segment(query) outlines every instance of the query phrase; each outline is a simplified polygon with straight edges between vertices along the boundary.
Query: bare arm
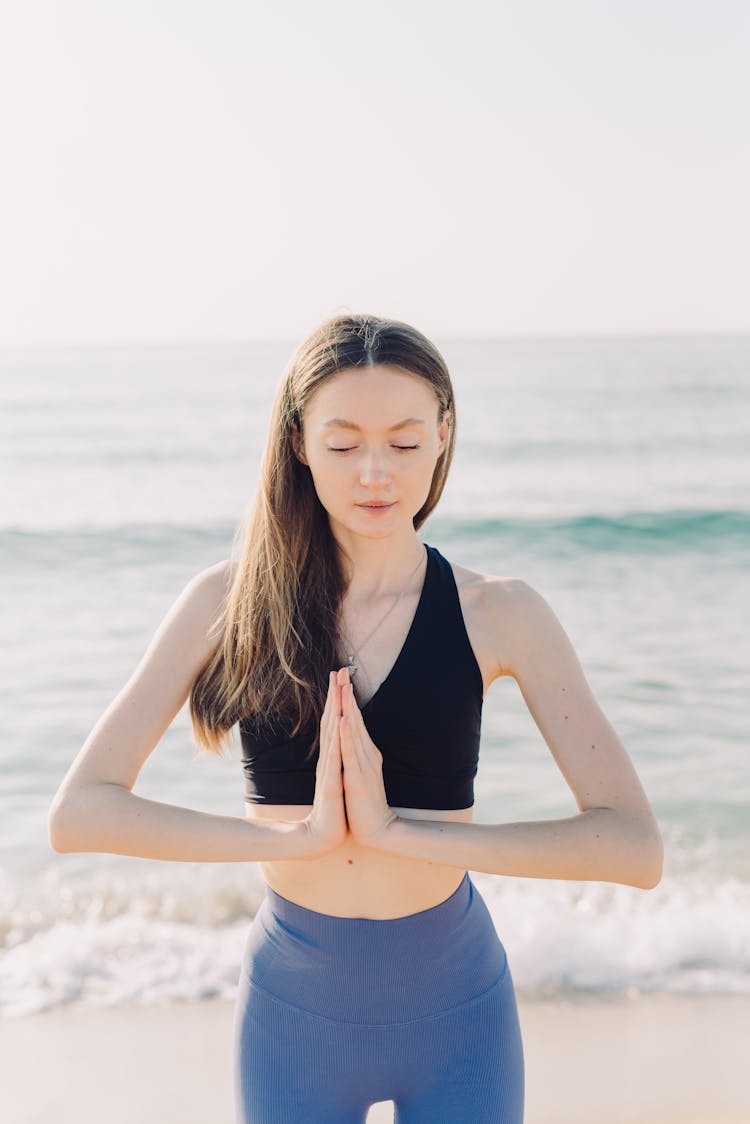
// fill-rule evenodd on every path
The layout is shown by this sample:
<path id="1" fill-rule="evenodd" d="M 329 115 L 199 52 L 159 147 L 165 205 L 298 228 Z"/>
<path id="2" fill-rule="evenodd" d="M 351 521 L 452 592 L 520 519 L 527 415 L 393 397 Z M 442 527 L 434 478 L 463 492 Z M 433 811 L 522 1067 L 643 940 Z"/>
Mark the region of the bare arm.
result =
<path id="1" fill-rule="evenodd" d="M 214 815 L 144 798 L 132 793 L 139 771 L 187 699 L 194 679 L 214 645 L 210 632 L 228 585 L 229 563 L 223 562 L 198 574 L 187 585 L 161 623 L 136 670 L 96 724 L 69 769 L 53 799 L 48 818 L 49 844 L 58 852 L 104 852 L 166 860 L 212 862 L 314 857 L 315 853 L 306 822 L 251 821 L 241 816 Z"/>
<path id="2" fill-rule="evenodd" d="M 607 807 L 589 810 L 565 819 L 495 824 L 432 821 L 399 817 L 384 832 L 376 849 L 391 853 L 494 874 L 552 879 L 610 881 L 647 889 L 658 885 L 662 867 L 647 852 L 642 833 Z"/>
<path id="3" fill-rule="evenodd" d="M 564 819 L 503 824 L 472 824 L 396 818 L 372 845 L 389 852 L 491 873 L 525 877 L 610 881 L 648 889 L 657 885 L 662 875 L 663 846 L 658 825 L 628 754 L 592 694 L 568 636 L 545 599 L 523 581 L 498 579 L 487 583 L 486 611 L 497 636 L 498 673 L 515 677 L 529 709 L 575 798 L 581 813 Z"/>

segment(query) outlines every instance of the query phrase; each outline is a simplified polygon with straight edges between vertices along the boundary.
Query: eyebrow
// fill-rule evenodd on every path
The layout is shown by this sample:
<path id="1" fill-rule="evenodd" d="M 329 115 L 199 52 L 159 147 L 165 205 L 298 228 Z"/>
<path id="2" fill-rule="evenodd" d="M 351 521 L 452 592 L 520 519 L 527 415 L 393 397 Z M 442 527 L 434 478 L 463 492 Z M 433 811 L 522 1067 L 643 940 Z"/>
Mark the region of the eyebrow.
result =
<path id="1" fill-rule="evenodd" d="M 323 423 L 323 428 L 333 427 L 361 431 L 361 427 L 349 420 L 338 418 L 334 418 L 328 420 Z M 389 432 L 402 429 L 414 425 L 424 425 L 425 423 L 423 419 L 413 417 L 402 420 L 389 428 Z"/>

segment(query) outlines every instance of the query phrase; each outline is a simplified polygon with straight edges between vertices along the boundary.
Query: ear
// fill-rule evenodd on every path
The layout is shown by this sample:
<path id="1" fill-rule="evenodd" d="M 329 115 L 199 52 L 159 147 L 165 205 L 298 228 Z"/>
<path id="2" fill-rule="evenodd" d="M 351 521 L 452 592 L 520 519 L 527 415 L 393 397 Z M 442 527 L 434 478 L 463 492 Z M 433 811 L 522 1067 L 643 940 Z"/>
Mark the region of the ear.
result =
<path id="1" fill-rule="evenodd" d="M 444 414 L 438 429 L 439 445 L 439 454 L 442 455 L 447 446 L 451 422 L 452 422 L 450 410 L 448 408 Z"/>
<path id="2" fill-rule="evenodd" d="M 295 423 L 291 431 L 291 438 L 293 450 L 297 458 L 302 463 L 306 465 L 308 464 L 304 451 L 304 440 L 299 428 Z"/>

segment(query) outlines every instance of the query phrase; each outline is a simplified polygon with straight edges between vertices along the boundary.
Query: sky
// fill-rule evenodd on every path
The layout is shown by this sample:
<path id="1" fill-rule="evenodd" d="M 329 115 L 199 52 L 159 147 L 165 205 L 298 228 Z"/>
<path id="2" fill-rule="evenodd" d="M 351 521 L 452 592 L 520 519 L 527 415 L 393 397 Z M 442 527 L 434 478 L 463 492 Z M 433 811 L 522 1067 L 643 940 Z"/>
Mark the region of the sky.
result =
<path id="1" fill-rule="evenodd" d="M 468 0 L 374 0 L 369 4 L 336 0 L 128 0 L 5 0 L 0 21 L 0 348 L 301 339 L 323 319 L 341 312 L 367 312 L 404 320 L 440 338 L 750 331 L 750 5 L 744 0 Z"/>

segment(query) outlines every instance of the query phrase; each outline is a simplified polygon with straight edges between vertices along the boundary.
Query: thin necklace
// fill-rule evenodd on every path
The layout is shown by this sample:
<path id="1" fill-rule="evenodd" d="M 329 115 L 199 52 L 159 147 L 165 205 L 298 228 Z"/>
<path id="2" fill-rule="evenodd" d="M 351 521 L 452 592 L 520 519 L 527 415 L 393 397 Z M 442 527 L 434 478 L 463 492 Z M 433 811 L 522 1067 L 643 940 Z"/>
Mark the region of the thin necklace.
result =
<path id="1" fill-rule="evenodd" d="M 375 633 L 381 626 L 386 618 L 393 610 L 400 600 L 411 579 L 420 567 L 426 554 L 426 549 L 422 543 L 423 548 L 419 561 L 416 568 L 412 572 L 394 601 L 383 616 L 363 642 L 359 643 L 357 653 L 349 654 L 347 663 L 350 679 L 353 679 L 359 667 L 354 658 L 366 645 Z"/>

